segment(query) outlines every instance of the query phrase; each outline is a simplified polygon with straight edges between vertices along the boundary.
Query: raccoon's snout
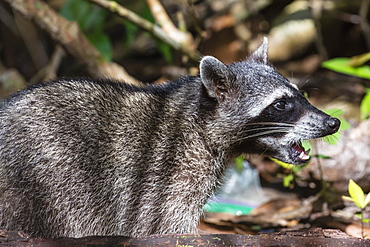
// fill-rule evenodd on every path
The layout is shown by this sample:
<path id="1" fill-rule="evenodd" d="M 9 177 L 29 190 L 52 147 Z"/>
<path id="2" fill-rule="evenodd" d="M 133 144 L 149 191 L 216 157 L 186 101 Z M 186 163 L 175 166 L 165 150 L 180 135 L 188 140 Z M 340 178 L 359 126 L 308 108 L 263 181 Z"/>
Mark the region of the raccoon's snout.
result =
<path id="1" fill-rule="evenodd" d="M 332 117 L 329 117 L 325 122 L 325 124 L 332 130 L 332 134 L 333 133 L 337 132 L 340 126 L 340 120 L 336 118 Z"/>

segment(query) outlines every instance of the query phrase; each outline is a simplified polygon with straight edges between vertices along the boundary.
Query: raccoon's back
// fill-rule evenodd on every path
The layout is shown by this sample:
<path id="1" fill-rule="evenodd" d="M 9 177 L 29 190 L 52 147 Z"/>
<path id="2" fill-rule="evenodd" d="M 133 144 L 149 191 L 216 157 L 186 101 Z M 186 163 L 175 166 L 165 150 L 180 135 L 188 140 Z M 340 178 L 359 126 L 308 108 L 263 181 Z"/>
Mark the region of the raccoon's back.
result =
<path id="1" fill-rule="evenodd" d="M 116 107 L 130 107 L 131 101 L 141 95 L 146 97 L 150 94 L 147 89 L 135 87 L 124 83 L 118 83 L 107 80 L 92 80 L 86 79 L 70 80 L 66 80 L 55 81 L 33 85 L 15 94 L 1 103 L 0 108 L 1 116 L 8 112 L 14 114 L 23 108 L 32 112 L 41 111 L 45 112 L 50 111 L 55 114 L 59 114 L 59 112 L 66 111 L 71 114 L 77 115 L 81 114 L 80 109 L 93 110 L 109 110 L 108 112 L 119 110 Z"/>
<path id="2" fill-rule="evenodd" d="M 125 124 L 132 124 L 132 116 L 129 114 L 135 115 L 136 125 L 130 126 L 133 128 L 141 123 L 140 115 L 151 109 L 144 109 L 150 106 L 146 103 L 152 98 L 158 97 L 147 89 L 142 89 L 122 83 L 117 83 L 109 81 L 93 81 L 86 79 L 80 80 L 64 80 L 35 85 L 17 93 L 0 104 L 0 124 L 1 128 L 0 133 L 2 139 L 12 132 L 8 128 L 14 128 L 15 133 L 31 135 L 38 131 L 47 132 L 49 129 L 67 135 L 76 131 L 82 134 L 93 135 L 98 130 L 105 132 L 110 130 L 117 131 L 117 127 L 125 128 Z M 38 136 L 43 133 L 37 133 L 37 138 Z"/>
<path id="3" fill-rule="evenodd" d="M 116 190 L 119 178 L 128 175 L 126 183 L 119 186 L 130 188 L 129 174 L 122 174 L 122 171 L 129 171 L 123 161 L 139 155 L 135 153 L 123 153 L 126 144 L 137 152 L 140 142 L 137 141 L 140 129 L 148 123 L 146 106 L 154 94 L 138 88 L 107 82 L 75 81 L 61 81 L 34 86 L 18 93 L 2 103 L 0 110 L 0 228 L 26 231 L 36 236 L 53 237 L 60 236 L 109 235 L 119 233 L 118 225 L 114 224 L 125 212 L 119 199 L 121 191 Z M 101 224 L 101 219 L 111 224 Z"/>

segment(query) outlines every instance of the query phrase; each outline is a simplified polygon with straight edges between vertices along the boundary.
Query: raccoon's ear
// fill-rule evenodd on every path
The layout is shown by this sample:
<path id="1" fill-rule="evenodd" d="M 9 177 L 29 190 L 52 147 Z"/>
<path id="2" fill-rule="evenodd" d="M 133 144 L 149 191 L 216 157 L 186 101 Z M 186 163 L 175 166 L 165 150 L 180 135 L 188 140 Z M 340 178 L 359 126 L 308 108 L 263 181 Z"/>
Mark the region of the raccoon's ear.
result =
<path id="1" fill-rule="evenodd" d="M 217 59 L 211 56 L 204 56 L 200 63 L 200 76 L 203 83 L 210 97 L 218 99 L 224 99 L 229 91 L 230 87 L 230 80 L 232 73 L 227 67 L 227 66 Z"/>
<path id="2" fill-rule="evenodd" d="M 248 58 L 247 60 L 249 61 L 253 61 L 264 64 L 268 65 L 269 64 L 268 57 L 268 38 L 264 36 L 263 41 L 259 48 L 252 53 Z"/>

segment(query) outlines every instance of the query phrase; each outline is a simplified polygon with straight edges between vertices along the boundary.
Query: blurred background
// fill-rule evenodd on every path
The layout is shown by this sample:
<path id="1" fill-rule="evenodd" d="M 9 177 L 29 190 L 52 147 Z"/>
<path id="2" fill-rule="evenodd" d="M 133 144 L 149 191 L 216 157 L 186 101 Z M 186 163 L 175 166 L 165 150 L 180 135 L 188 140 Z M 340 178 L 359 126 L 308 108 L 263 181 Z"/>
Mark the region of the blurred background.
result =
<path id="1" fill-rule="evenodd" d="M 370 55 L 370 0 L 194 0 L 124 0 L 108 2 L 103 0 L 0 0 L 0 97 L 5 98 L 28 85 L 64 77 L 91 77 L 116 79 L 139 85 L 150 83 L 163 83 L 187 75 L 198 75 L 198 62 L 203 55 L 212 55 L 226 63 L 240 61 L 261 44 L 263 36 L 269 38 L 269 58 L 280 73 L 299 86 L 312 104 L 342 119 L 342 131 L 332 139 L 307 144 L 313 151 L 314 156 L 306 166 L 295 168 L 279 165 L 264 157 L 243 157 L 232 165 L 230 180 L 240 182 L 235 185 L 241 192 L 235 192 L 231 184 L 226 188 L 234 197 L 243 197 L 242 201 L 252 209 L 245 212 L 238 209 L 225 215 L 222 210 L 210 211 L 202 229 L 241 233 L 247 233 L 270 229 L 293 228 L 297 229 L 314 226 L 337 228 L 344 230 L 351 224 L 358 230 L 362 225 L 356 213 L 361 212 L 368 216 L 366 207 L 360 210 L 353 202 L 345 202 L 341 196 L 347 194 L 349 180 L 353 179 L 366 193 L 370 191 L 370 69 L 369 65 Z M 349 233 L 356 236 L 364 236 L 355 231 Z M 244 224 L 231 225 L 231 221 Z M 370 232 L 366 222 L 364 227 Z"/>

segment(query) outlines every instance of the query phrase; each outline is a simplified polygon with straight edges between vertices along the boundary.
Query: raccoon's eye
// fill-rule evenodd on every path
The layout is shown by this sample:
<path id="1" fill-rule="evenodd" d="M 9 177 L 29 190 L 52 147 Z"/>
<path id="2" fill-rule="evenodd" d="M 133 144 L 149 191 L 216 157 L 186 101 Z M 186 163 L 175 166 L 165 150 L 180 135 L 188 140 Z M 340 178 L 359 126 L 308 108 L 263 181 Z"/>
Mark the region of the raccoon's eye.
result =
<path id="1" fill-rule="evenodd" d="M 274 103 L 273 104 L 274 108 L 276 108 L 278 110 L 283 110 L 287 108 L 287 102 L 283 100 L 280 100 Z"/>

